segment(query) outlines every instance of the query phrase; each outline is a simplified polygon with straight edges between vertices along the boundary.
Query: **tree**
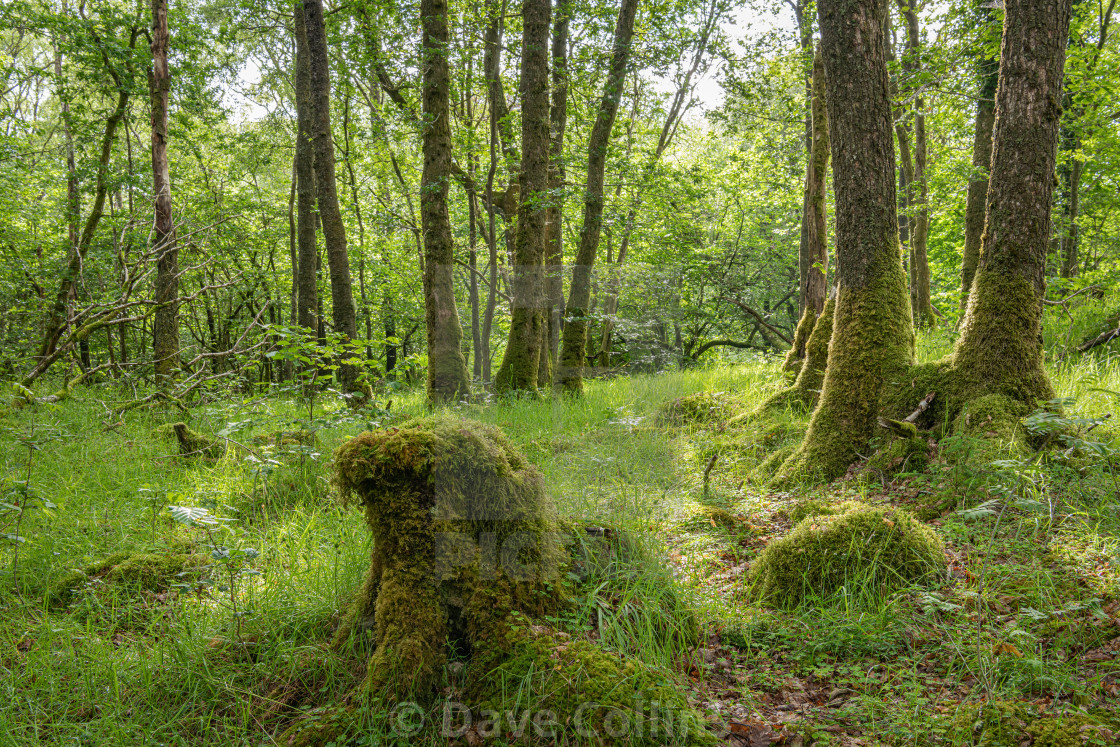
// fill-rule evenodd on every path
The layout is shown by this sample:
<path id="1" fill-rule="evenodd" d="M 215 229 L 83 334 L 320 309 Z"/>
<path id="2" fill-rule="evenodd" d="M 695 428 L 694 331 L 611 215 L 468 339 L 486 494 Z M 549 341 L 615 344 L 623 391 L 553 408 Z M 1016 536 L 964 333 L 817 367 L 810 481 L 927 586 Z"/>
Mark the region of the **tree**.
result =
<path id="1" fill-rule="evenodd" d="M 495 382 L 496 392 L 536 391 L 539 365 L 548 365 L 544 290 L 545 216 L 547 201 L 549 158 L 549 43 L 552 0 L 525 0 L 523 7 L 523 34 L 520 83 L 522 146 L 519 186 L 520 193 L 512 269 L 513 306 L 508 343 Z"/>
<path id="2" fill-rule="evenodd" d="M 582 391 L 583 370 L 586 365 L 587 319 L 591 288 L 591 273 L 596 257 L 601 232 L 604 201 L 604 177 L 608 147 L 623 89 L 631 50 L 631 42 L 638 0 L 623 0 L 615 27 L 611 61 L 588 144 L 587 180 L 583 200 L 583 220 L 565 313 L 566 318 L 563 330 L 563 342 L 556 374 L 557 383 L 567 391 L 577 393 Z"/>
<path id="3" fill-rule="evenodd" d="M 829 144 L 824 63 L 819 48 L 814 55 L 812 80 L 811 117 L 811 148 L 806 171 L 801 237 L 799 249 L 799 286 L 802 314 L 783 368 L 795 372 L 799 370 L 798 364 L 805 358 L 807 344 L 816 322 L 823 312 L 827 294 L 827 271 L 828 267 L 826 181 L 829 153 Z"/>
<path id="4" fill-rule="evenodd" d="M 158 305 L 153 318 L 153 350 L 154 370 L 158 381 L 165 383 L 179 370 L 178 267 L 178 254 L 172 212 L 172 205 L 167 148 L 168 132 L 168 97 L 170 86 L 168 63 L 169 33 L 167 15 L 167 0 L 151 0 L 152 20 L 151 41 L 152 65 L 149 71 L 149 84 L 151 111 L 151 151 L 154 204 L 154 237 L 157 267 L 154 300 Z"/>
<path id="5" fill-rule="evenodd" d="M 929 214 L 928 205 L 926 120 L 920 77 L 922 70 L 920 28 L 914 0 L 898 0 L 899 9 L 905 26 L 905 51 L 902 68 L 908 82 L 901 91 L 907 99 L 912 99 L 910 110 L 913 122 L 914 146 L 913 160 L 911 162 L 907 140 L 903 159 L 909 170 L 905 178 L 904 200 L 908 211 L 906 217 L 910 266 L 910 292 L 912 313 L 915 323 L 921 327 L 931 326 L 935 320 L 930 294 L 930 270 L 928 256 Z M 908 129 L 910 125 L 900 123 L 899 127 Z M 900 136 L 900 150 L 905 142 Z"/>
<path id="6" fill-rule="evenodd" d="M 423 274 L 429 362 L 427 381 L 428 398 L 432 401 L 447 401 L 469 396 L 469 377 L 461 348 L 462 334 L 454 294 L 453 271 L 453 242 L 447 204 L 452 155 L 448 100 L 450 83 L 447 58 L 448 42 L 448 8 L 445 0 L 421 0 L 422 39 L 421 56 L 423 71 L 423 173 L 421 181 L 421 221 L 423 230 L 424 260 Z"/>
<path id="7" fill-rule="evenodd" d="M 834 325 L 821 397 L 801 446 L 782 466 L 777 480 L 791 480 L 814 471 L 829 480 L 842 474 L 868 442 L 874 430 L 883 383 L 904 372 L 912 360 L 914 340 L 905 277 L 900 255 L 897 228 L 894 148 L 883 20 L 886 9 L 884 0 L 818 0 L 818 15 L 826 73 L 828 114 L 836 211 L 837 294 Z"/>
<path id="8" fill-rule="evenodd" d="M 311 94 L 311 75 L 307 45 L 307 34 L 303 0 L 295 0 L 294 14 L 295 60 L 295 102 L 297 114 L 297 132 L 295 145 L 294 168 L 297 191 L 297 249 L 298 265 L 293 269 L 294 281 L 297 287 L 298 326 L 315 333 L 319 330 L 318 315 L 317 278 L 318 264 L 317 231 L 318 217 L 315 210 L 314 150 L 310 102 Z"/>
<path id="9" fill-rule="evenodd" d="M 981 252 L 959 341 L 953 355 L 953 363 L 969 398 L 992 394 L 1004 396 L 1033 408 L 1036 401 L 1052 399 L 1053 392 L 1042 364 L 1041 323 L 1047 249 L 1051 231 L 1051 206 L 1061 112 L 1062 82 L 1072 0 L 1006 0 L 986 220 Z"/>
<path id="10" fill-rule="evenodd" d="M 346 233 L 337 194 L 334 146 L 331 130 L 330 99 L 330 72 L 322 0 L 304 0 L 304 6 L 310 79 L 311 129 L 313 138 L 316 191 L 327 256 L 331 287 L 333 330 L 342 336 L 344 345 L 357 337 L 356 309 L 352 291 Z M 339 367 L 338 378 L 344 392 L 358 391 L 358 367 L 351 362 L 351 354 L 345 353 Z"/>
<path id="11" fill-rule="evenodd" d="M 979 260 L 986 209 L 986 198 L 989 184 L 988 173 L 991 164 L 992 142 L 992 133 L 995 117 L 995 97 L 998 83 L 999 69 L 998 59 L 988 53 L 983 32 L 990 28 L 993 11 L 988 3 L 981 1 L 977 10 L 981 35 L 977 57 L 977 70 L 980 83 L 977 98 L 972 155 L 972 174 L 968 182 L 965 219 L 965 241 L 961 266 L 961 307 L 966 307 L 977 265 Z"/>

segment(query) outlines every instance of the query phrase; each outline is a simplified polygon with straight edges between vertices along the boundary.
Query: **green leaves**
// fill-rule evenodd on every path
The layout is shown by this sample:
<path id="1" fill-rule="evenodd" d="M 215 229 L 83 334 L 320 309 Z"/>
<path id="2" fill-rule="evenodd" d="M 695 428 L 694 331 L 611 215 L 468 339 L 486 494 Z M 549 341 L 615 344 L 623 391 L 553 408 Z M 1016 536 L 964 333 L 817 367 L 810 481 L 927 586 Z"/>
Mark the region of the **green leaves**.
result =
<path id="1" fill-rule="evenodd" d="M 206 527 L 218 526 L 221 519 L 212 515 L 206 508 L 187 506 L 168 506 L 172 516 L 175 521 L 186 526 L 193 527 L 197 526 Z"/>

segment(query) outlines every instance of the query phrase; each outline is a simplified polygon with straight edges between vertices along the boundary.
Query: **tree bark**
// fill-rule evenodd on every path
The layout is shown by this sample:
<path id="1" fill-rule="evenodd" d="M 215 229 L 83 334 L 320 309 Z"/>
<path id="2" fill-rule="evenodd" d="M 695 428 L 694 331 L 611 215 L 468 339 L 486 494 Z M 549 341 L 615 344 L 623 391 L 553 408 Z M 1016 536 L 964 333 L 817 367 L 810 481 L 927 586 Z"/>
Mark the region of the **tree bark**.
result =
<path id="1" fill-rule="evenodd" d="M 168 133 L 168 105 L 170 82 L 168 63 L 169 33 L 167 15 L 167 0 L 151 0 L 152 20 L 151 42 L 152 66 L 149 71 L 149 86 L 151 109 L 151 147 L 154 205 L 154 239 L 156 250 L 157 274 L 155 284 L 155 300 L 158 305 L 153 318 L 153 348 L 154 370 L 157 383 L 167 385 L 179 369 L 178 268 L 178 251 L 173 220 L 167 147 Z"/>
<path id="2" fill-rule="evenodd" d="M 828 266 L 827 233 L 826 179 L 829 156 L 828 118 L 826 101 L 824 60 L 818 48 L 814 56 L 812 83 L 812 143 L 806 180 L 804 206 L 805 213 L 802 225 L 805 248 L 803 253 L 807 265 L 802 272 L 802 293 L 804 309 L 812 308 L 815 317 L 819 317 L 823 310 L 827 296 L 827 270 Z"/>
<path id="3" fill-rule="evenodd" d="M 297 317 L 299 326 L 317 335 L 318 325 L 317 271 L 318 261 L 317 234 L 318 217 L 315 202 L 315 185 L 313 131 L 311 107 L 311 77 L 303 0 L 295 0 L 294 15 L 294 34 L 296 42 L 295 67 L 295 99 L 297 114 L 297 133 L 295 147 L 295 176 L 297 188 L 297 229 L 298 265 L 294 270 L 297 276 L 298 297 L 297 304 Z"/>
<path id="4" fill-rule="evenodd" d="M 983 243 L 961 333 L 954 354 L 954 364 L 973 396 L 998 393 L 1033 407 L 1036 400 L 1052 398 L 1053 392 L 1042 365 L 1041 318 L 1047 249 L 1051 231 L 1051 206 L 1061 111 L 1063 69 L 1071 14 L 1071 0 L 1006 0 L 987 213 Z"/>
<path id="5" fill-rule="evenodd" d="M 454 249 L 447 200 L 451 170 L 452 147 L 449 104 L 450 77 L 447 58 L 449 40 L 447 0 L 421 0 L 422 44 L 423 153 L 424 161 L 420 193 L 420 205 L 424 250 L 424 282 L 428 353 L 427 395 L 430 402 L 443 402 L 470 397 L 470 386 L 466 362 L 462 353 L 462 333 L 454 293 Z"/>
<path id="6" fill-rule="evenodd" d="M 322 0 L 304 0 L 304 8 L 311 87 L 311 103 L 316 191 L 326 249 L 331 288 L 333 330 L 341 336 L 345 350 L 339 363 L 338 382 L 344 392 L 359 391 L 358 366 L 353 363 L 354 351 L 349 350 L 351 340 L 357 338 L 356 308 L 353 297 L 346 234 L 337 195 L 334 147 L 331 131 L 330 96 L 330 72 Z"/>
<path id="7" fill-rule="evenodd" d="M 563 342 L 555 378 L 565 391 L 582 393 L 583 370 L 586 365 L 587 319 L 591 287 L 591 273 L 596 257 L 601 232 L 604 203 L 604 177 L 609 141 L 621 98 L 631 51 L 631 42 L 638 0 L 623 0 L 615 27 L 611 61 L 596 117 L 588 143 L 587 181 L 583 199 L 583 218 L 579 247 L 573 268 L 563 330 Z"/>
<path id="8" fill-rule="evenodd" d="M 995 117 L 995 99 L 999 74 L 999 63 L 994 57 L 982 54 L 978 62 L 980 81 L 977 103 L 972 161 L 973 172 L 967 187 L 965 226 L 965 241 L 962 259 L 961 292 L 961 309 L 966 307 L 976 269 L 979 261 L 985 217 L 992 149 L 992 136 Z M 993 12 L 987 2 L 981 2 L 979 12 L 981 20 L 990 24 Z"/>
<path id="9" fill-rule="evenodd" d="M 548 352 L 552 370 L 557 367 L 564 303 L 563 288 L 563 191 L 565 176 L 563 160 L 563 149 L 566 121 L 568 82 L 567 63 L 568 33 L 572 3 L 568 0 L 560 0 L 555 14 L 552 44 L 552 98 L 550 114 L 550 158 L 548 184 L 549 202 L 546 215 L 546 296 L 548 309 L 547 324 Z M 544 377 L 545 370 L 541 367 L 538 385 L 549 383 Z"/>
<path id="10" fill-rule="evenodd" d="M 917 80 L 922 71 L 920 33 L 917 13 L 914 6 L 915 0 L 898 0 L 899 8 L 906 27 L 906 52 L 902 67 L 911 83 L 902 90 L 908 97 L 913 94 L 912 112 L 913 116 L 914 148 L 913 172 L 908 179 L 907 190 L 910 266 L 910 289 L 912 316 L 916 325 L 920 327 L 932 326 L 935 321 L 930 295 L 930 271 L 928 259 L 928 235 L 929 231 L 928 188 L 926 173 L 928 147 L 925 127 L 924 100 L 917 88 Z"/>
<path id="11" fill-rule="evenodd" d="M 53 353 L 67 323 L 70 299 L 92 241 L 103 214 L 108 187 L 107 182 L 110 159 L 117 129 L 126 111 L 131 91 L 131 82 L 122 80 L 109 63 L 106 64 L 117 91 L 117 98 L 114 108 L 107 118 L 101 141 L 94 194 L 89 214 L 76 243 L 71 244 L 67 252 L 67 262 L 62 271 L 59 289 L 49 311 L 37 357 L 41 361 L 48 360 Z M 129 54 L 134 50 L 139 31 L 132 29 L 128 46 Z M 132 74 L 132 68 L 127 66 L 128 74 Z"/>
<path id="12" fill-rule="evenodd" d="M 837 295 L 833 329 L 821 396 L 800 449 L 783 464 L 777 479 L 785 483 L 809 476 L 831 479 L 841 475 L 866 446 L 874 431 L 883 383 L 904 372 L 912 360 L 914 339 L 905 276 L 899 253 L 891 106 L 884 33 L 885 0 L 818 0 L 818 12 L 826 70 L 827 100 L 836 202 Z"/>
<path id="13" fill-rule="evenodd" d="M 508 341 L 500 368 L 495 378 L 495 388 L 497 392 L 536 391 L 545 340 L 544 258 L 545 254 L 545 207 L 547 200 L 549 153 L 549 43 L 552 0 L 525 0 L 523 7 L 523 36 L 520 83 L 522 144 L 520 179 L 520 199 L 513 256 L 512 285 L 514 302 Z M 542 362 L 547 366 L 548 358 L 546 349 Z"/>

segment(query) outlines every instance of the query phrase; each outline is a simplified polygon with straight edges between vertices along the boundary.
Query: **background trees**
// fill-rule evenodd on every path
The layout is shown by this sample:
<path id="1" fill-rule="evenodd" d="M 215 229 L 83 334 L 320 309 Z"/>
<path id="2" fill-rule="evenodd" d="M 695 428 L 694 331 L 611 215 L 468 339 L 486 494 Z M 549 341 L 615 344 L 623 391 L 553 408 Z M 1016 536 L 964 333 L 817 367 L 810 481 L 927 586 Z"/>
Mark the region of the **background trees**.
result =
<path id="1" fill-rule="evenodd" d="M 582 357 L 600 372 L 656 370 L 765 351 L 784 355 L 794 339 L 806 297 L 817 314 L 839 268 L 827 258 L 836 240 L 834 191 L 819 157 L 824 127 L 813 127 L 811 53 L 819 34 L 813 13 L 758 9 L 749 32 L 723 1 L 651 2 L 636 9 L 629 65 L 612 65 L 619 8 L 585 1 L 551 7 L 552 25 L 535 24 L 542 68 L 523 70 L 524 8 L 519 2 L 449 2 L 446 41 L 437 43 L 447 76 L 425 64 L 424 10 L 364 0 L 345 5 L 263 0 L 236 9 L 216 4 L 169 4 L 167 103 L 167 170 L 175 184 L 174 205 L 161 207 L 145 165 L 153 156 L 148 130 L 162 98 L 150 96 L 143 71 L 159 69 L 160 44 L 149 43 L 152 10 L 104 0 L 79 6 L 18 1 L 3 8 L 0 157 L 0 296 L 9 311 L 0 320 L 0 355 L 9 377 L 33 381 L 57 365 L 92 377 L 155 376 L 157 361 L 178 360 L 186 386 L 215 375 L 253 387 L 318 368 L 272 365 L 286 328 L 307 328 L 314 340 L 358 340 L 349 355 L 378 387 L 407 383 L 451 360 L 455 389 L 464 388 L 459 357 L 478 392 L 507 355 L 519 297 L 518 246 L 541 246 L 540 318 L 529 339 L 566 381 L 565 350 L 585 339 Z M 896 60 L 888 62 L 897 182 L 902 187 L 912 306 L 919 318 L 953 329 L 977 258 L 1003 12 L 962 0 L 941 6 L 890 3 L 887 32 Z M 1118 54 L 1111 5 L 1078 4 L 1071 25 L 1054 219 L 1044 267 L 1051 300 L 1091 285 L 1105 291 L 1113 281 L 1120 221 L 1116 211 Z M 178 354 L 154 351 L 154 338 L 172 308 L 156 280 L 178 279 Z M 152 227 L 174 225 L 179 269 L 171 270 Z M 595 231 L 583 211 L 602 164 L 601 217 Z M 425 139 L 439 135 L 443 171 L 425 176 Z M 546 181 L 524 190 L 521 175 L 542 151 Z M 607 88 L 618 95 L 616 118 L 601 124 L 600 99 Z M 594 270 L 576 256 L 589 235 L 599 236 Z M 548 383 L 541 364 L 509 389 Z M 427 233 L 437 203 L 447 212 L 440 233 Z M 446 99 L 446 116 L 433 115 L 425 91 Z M 528 149 L 518 134 L 535 123 L 538 135 Z M 525 72 L 537 82 L 529 99 L 520 90 Z M 817 237 L 812 261 L 803 245 L 809 233 Z"/>

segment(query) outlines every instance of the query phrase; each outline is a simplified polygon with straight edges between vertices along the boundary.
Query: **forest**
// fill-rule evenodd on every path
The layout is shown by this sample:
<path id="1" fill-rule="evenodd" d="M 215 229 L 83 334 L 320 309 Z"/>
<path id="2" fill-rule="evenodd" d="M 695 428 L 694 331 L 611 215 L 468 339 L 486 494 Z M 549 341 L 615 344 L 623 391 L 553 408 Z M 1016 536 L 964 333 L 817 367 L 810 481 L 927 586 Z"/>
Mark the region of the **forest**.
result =
<path id="1" fill-rule="evenodd" d="M 344 747 L 382 745 L 623 745 L 1071 747 L 1120 745 L 1120 315 L 1120 57 L 1115 0 L 23 0 L 2 0 L 0 25 L 0 744 Z"/>

